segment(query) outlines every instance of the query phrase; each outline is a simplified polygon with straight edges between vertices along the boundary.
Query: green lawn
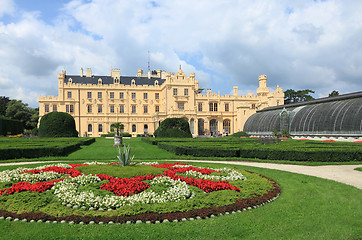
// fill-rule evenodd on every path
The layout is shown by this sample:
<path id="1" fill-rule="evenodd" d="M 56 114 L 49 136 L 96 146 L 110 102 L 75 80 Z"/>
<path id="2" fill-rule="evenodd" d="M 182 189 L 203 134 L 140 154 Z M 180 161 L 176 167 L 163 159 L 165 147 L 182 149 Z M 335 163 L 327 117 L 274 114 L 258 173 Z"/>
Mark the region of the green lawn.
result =
<path id="1" fill-rule="evenodd" d="M 0 220 L 0 233 L 1 239 L 358 239 L 362 237 L 362 202 L 362 191 L 354 187 L 339 183 L 314 177 L 296 174 L 275 170 L 238 166 L 238 168 L 254 171 L 276 180 L 282 188 L 282 192 L 279 198 L 273 202 L 262 207 L 236 214 L 223 216 L 215 218 L 177 223 L 118 225 L 82 225 L 56 224 L 11 222 L 4 220 Z M 221 166 L 221 164 L 203 164 L 209 166 Z"/>

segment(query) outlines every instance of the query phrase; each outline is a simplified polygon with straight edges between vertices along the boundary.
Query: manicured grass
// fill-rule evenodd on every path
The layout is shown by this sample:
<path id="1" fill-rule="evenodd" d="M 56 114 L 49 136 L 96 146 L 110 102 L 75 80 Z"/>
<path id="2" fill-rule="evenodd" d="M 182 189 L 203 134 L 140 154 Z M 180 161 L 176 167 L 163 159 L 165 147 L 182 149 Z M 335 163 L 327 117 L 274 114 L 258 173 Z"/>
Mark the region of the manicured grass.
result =
<path id="1" fill-rule="evenodd" d="M 117 225 L 78 225 L 11 222 L 4 220 L 0 221 L 0 236 L 4 239 L 358 239 L 362 237 L 362 227 L 361 223 L 362 215 L 361 205 L 362 191 L 354 187 L 328 180 L 280 171 L 250 167 L 237 166 L 237 168 L 251 170 L 276 180 L 282 188 L 282 193 L 278 199 L 271 203 L 259 208 L 237 214 L 228 215 L 210 219 L 183 222 L 148 225 L 149 224 Z M 205 166 L 221 167 L 225 165 L 200 163 Z M 199 162 L 193 165 L 200 165 Z"/>
<path id="2" fill-rule="evenodd" d="M 314 166 L 323 165 L 357 164 L 361 164 L 362 161 L 338 162 L 317 162 L 299 161 L 277 160 L 268 160 L 253 158 L 249 158 L 229 157 L 225 158 L 217 157 L 197 157 L 182 155 L 178 155 L 159 148 L 157 146 L 146 143 L 141 140 L 143 138 L 133 138 L 129 139 L 124 139 L 123 142 L 127 144 L 131 144 L 132 150 L 136 150 L 135 159 L 138 160 L 164 160 L 181 159 L 214 160 L 244 161 L 253 162 L 263 162 L 287 164 L 306 165 Z M 114 139 L 96 138 L 96 142 L 88 146 L 81 146 L 80 150 L 73 152 L 67 156 L 37 158 L 29 159 L 21 159 L 1 160 L 0 162 L 14 162 L 37 161 L 55 161 L 62 160 L 66 161 L 87 160 L 93 160 L 98 161 L 103 160 L 107 161 L 116 160 L 116 154 L 117 156 L 116 148 L 112 147 Z"/>
<path id="3" fill-rule="evenodd" d="M 362 168 L 356 168 L 353 170 L 362 171 Z"/>

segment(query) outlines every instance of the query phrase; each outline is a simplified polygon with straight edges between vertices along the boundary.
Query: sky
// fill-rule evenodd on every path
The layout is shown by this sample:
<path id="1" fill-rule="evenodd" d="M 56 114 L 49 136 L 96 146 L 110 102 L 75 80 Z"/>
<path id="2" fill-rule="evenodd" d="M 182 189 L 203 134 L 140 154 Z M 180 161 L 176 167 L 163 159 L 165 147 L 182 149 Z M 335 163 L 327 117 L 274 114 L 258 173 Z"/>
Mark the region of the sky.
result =
<path id="1" fill-rule="evenodd" d="M 239 94 L 255 93 L 258 86 L 258 75 L 268 75 L 268 85 L 273 91 L 278 85 L 284 89 L 310 89 L 315 91 L 314 98 L 325 97 L 335 89 L 343 94 L 362 90 L 362 1 L 353 0 L 207 0 L 86 0 L 0 0 L 0 96 L 6 96 L 12 99 L 19 99 L 33 107 L 38 107 L 38 96 L 58 96 L 58 75 L 64 68 L 69 75 L 80 75 L 80 69 L 91 68 L 94 75 L 110 75 L 111 68 L 120 69 L 123 76 L 135 76 L 139 67 L 147 71 L 149 51 L 151 70 L 161 69 L 170 72 L 177 72 L 180 65 L 186 74 L 195 73 L 201 88 L 210 89 L 221 94 L 232 94 L 233 86 L 238 86 Z"/>

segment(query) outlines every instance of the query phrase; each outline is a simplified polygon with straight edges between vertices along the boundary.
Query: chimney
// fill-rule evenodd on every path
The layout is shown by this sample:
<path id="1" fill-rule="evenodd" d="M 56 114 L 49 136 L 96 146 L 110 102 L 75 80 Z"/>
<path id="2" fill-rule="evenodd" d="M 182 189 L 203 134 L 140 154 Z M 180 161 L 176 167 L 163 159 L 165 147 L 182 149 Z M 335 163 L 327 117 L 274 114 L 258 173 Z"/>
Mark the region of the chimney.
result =
<path id="1" fill-rule="evenodd" d="M 80 77 L 83 77 L 83 68 L 81 68 L 81 72 Z"/>
<path id="2" fill-rule="evenodd" d="M 87 68 L 86 73 L 86 77 L 92 77 L 92 73 L 91 68 Z"/>
<path id="3" fill-rule="evenodd" d="M 137 77 L 142 77 L 143 73 L 143 69 L 138 69 L 138 72 Z"/>
<path id="4" fill-rule="evenodd" d="M 239 87 L 235 86 L 233 88 L 233 94 L 234 96 L 238 96 L 238 88 Z"/>

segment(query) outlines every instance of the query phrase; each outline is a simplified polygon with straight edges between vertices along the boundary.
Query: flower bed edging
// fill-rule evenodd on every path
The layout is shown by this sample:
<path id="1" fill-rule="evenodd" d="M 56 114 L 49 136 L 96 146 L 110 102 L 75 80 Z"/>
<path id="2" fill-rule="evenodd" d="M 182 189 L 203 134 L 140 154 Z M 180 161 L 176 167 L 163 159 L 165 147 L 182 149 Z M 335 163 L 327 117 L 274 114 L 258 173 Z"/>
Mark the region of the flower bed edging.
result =
<path id="1" fill-rule="evenodd" d="M 19 214 L 14 213 L 4 210 L 0 210 L 0 220 L 11 221 L 33 222 L 54 223 L 83 224 L 112 224 L 151 223 L 156 224 L 174 222 L 181 222 L 185 219 L 190 221 L 195 220 L 212 218 L 221 215 L 227 215 L 231 213 L 238 213 L 255 208 L 260 207 L 275 200 L 281 194 L 281 187 L 273 180 L 260 174 L 258 175 L 269 180 L 275 188 L 262 195 L 257 196 L 244 199 L 237 199 L 234 204 L 223 206 L 214 207 L 199 209 L 195 209 L 184 212 L 164 213 L 143 213 L 130 216 L 116 216 L 112 217 L 90 216 L 81 216 L 73 215 L 62 217 L 57 217 L 37 212 L 30 212 Z M 250 173 L 254 173 L 253 172 L 245 170 Z"/>

